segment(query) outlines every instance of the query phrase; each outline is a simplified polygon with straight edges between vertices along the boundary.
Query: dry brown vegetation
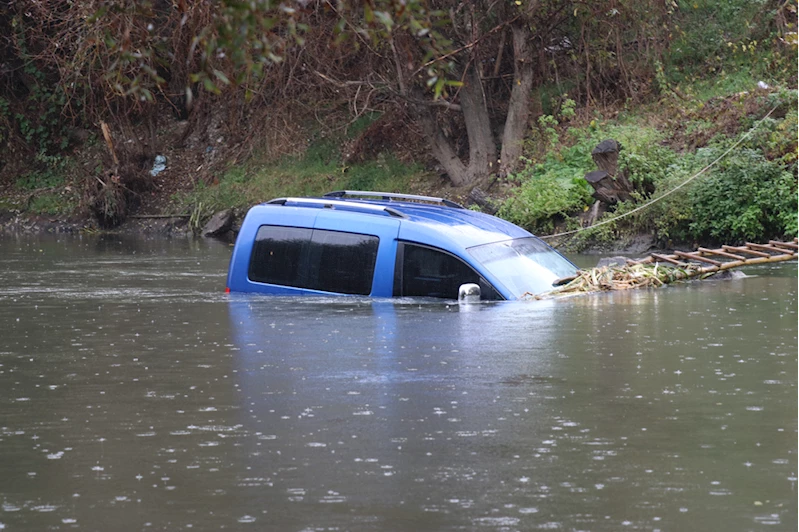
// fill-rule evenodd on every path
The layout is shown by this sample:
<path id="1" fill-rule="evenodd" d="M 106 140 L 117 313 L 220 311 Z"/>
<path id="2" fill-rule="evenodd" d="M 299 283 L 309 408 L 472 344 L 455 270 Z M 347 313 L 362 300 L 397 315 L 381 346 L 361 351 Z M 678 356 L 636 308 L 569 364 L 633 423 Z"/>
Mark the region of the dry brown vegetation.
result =
<path id="1" fill-rule="evenodd" d="M 538 116 L 552 114 L 566 101 L 575 101 L 582 110 L 650 101 L 669 88 L 661 68 L 680 29 L 682 8 L 671 2 L 615 0 L 596 4 L 559 0 L 534 0 L 516 3 L 437 1 L 427 4 L 386 0 L 370 2 L 304 2 L 277 6 L 226 1 L 106 0 L 67 2 L 60 0 L 17 0 L 0 6 L 0 147 L 6 155 L 0 163 L 0 187 L 5 178 L 5 189 L 30 167 L 44 173 L 72 149 L 81 148 L 84 163 L 71 168 L 75 186 L 83 190 L 82 204 L 108 226 L 120 222 L 126 209 L 152 193 L 163 194 L 218 181 L 224 167 L 254 158 L 264 162 L 303 153 L 314 137 L 340 140 L 343 164 L 359 163 L 387 150 L 404 161 L 421 161 L 454 184 L 469 188 L 515 171 L 519 163 L 524 139 Z M 789 2 L 769 0 L 770 23 L 783 35 L 790 32 Z M 151 178 L 148 172 L 157 153 L 167 155 L 173 179 Z M 703 143 L 710 129 L 681 136 L 687 148 Z M 366 119 L 376 121 L 353 135 L 349 130 Z M 719 109 L 700 111 L 725 116 L 724 101 Z M 101 134 L 100 123 L 109 124 L 108 139 Z"/>

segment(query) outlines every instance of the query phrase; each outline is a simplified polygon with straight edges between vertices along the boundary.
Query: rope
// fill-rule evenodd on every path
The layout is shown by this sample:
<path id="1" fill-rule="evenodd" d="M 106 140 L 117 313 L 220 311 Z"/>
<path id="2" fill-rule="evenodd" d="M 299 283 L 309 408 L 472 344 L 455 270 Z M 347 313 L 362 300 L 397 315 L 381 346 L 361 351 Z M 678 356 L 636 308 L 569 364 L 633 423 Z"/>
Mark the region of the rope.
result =
<path id="1" fill-rule="evenodd" d="M 538 237 L 545 240 L 578 233 L 587 230 L 593 229 L 631 215 L 646 208 L 677 191 L 697 178 L 709 170 L 736 148 L 740 144 L 750 137 L 753 132 L 776 110 L 778 106 L 774 106 L 766 115 L 757 122 L 754 126 L 728 149 L 713 161 L 707 165 L 698 172 L 681 183 L 672 189 L 644 204 L 630 211 L 609 219 L 587 227 L 583 227 L 579 229 Z"/>

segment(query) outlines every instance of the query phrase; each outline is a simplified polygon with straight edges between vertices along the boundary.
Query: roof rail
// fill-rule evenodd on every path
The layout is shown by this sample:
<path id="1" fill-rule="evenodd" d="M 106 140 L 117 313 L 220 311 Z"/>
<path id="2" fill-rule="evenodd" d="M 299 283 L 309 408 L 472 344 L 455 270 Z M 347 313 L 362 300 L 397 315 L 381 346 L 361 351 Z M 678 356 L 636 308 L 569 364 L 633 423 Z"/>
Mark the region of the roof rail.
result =
<path id="1" fill-rule="evenodd" d="M 457 203 L 443 198 L 417 195 L 369 191 L 340 190 L 331 192 L 324 194 L 324 198 L 339 198 L 343 199 L 348 196 L 377 197 L 387 201 L 400 200 L 416 201 L 438 203 L 453 208 L 464 209 L 463 206 Z"/>
<path id="2" fill-rule="evenodd" d="M 387 206 L 359 203 L 348 202 L 344 200 L 329 199 L 309 198 L 283 197 L 271 200 L 265 203 L 275 205 L 285 205 L 290 204 L 298 206 L 309 205 L 319 206 L 326 208 L 335 209 L 337 206 L 346 208 L 346 210 L 385 214 L 393 217 L 402 218 L 407 218 L 407 216 L 393 208 Z"/>

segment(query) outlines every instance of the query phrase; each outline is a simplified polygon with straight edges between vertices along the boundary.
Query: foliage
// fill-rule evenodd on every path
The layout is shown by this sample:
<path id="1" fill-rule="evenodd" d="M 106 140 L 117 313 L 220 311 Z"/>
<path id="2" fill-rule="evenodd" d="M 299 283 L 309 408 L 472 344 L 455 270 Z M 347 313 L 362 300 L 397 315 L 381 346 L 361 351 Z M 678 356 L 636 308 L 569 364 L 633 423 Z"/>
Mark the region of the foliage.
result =
<path id="1" fill-rule="evenodd" d="M 573 251 L 580 251 L 588 247 L 613 249 L 620 242 L 624 242 L 629 238 L 640 232 L 649 232 L 654 230 L 660 218 L 652 215 L 652 207 L 646 212 L 639 211 L 633 214 L 629 214 L 644 202 L 643 196 L 638 192 L 633 192 L 631 201 L 620 203 L 610 210 L 602 214 L 593 226 L 587 227 L 575 234 L 564 246 Z"/>
<path id="2" fill-rule="evenodd" d="M 39 172 L 34 171 L 26 174 L 17 179 L 16 186 L 21 189 L 30 190 L 34 190 L 44 188 L 51 188 L 64 184 L 64 175 L 49 171 Z"/>
<path id="3" fill-rule="evenodd" d="M 71 214 L 77 206 L 77 200 L 72 194 L 51 192 L 51 193 L 38 194 L 30 199 L 27 210 L 33 213 L 55 215 L 62 215 Z"/>
<path id="4" fill-rule="evenodd" d="M 69 140 L 66 131 L 66 124 L 61 115 L 61 111 L 66 102 L 65 94 L 59 85 L 53 85 L 44 73 L 31 62 L 24 43 L 20 43 L 20 57 L 27 62 L 21 70 L 27 81 L 28 92 L 25 99 L 14 99 L 12 104 L 9 98 L 0 97 L 0 144 L 10 139 L 16 130 L 29 149 L 37 154 L 37 161 L 42 157 L 53 156 L 68 146 Z"/>
<path id="5" fill-rule="evenodd" d="M 786 154 L 770 159 L 766 155 L 781 153 L 787 146 L 783 137 L 796 113 L 794 108 L 783 120 L 763 121 L 749 139 L 724 158 L 709 172 L 687 186 L 664 196 L 712 162 L 733 145 L 736 138 L 718 134 L 708 146 L 693 152 L 679 154 L 657 144 L 643 143 L 638 147 L 655 146 L 645 158 L 638 180 L 652 181 L 655 189 L 650 196 L 635 192 L 632 201 L 621 203 L 601 217 L 599 221 L 610 220 L 630 212 L 649 200 L 663 197 L 642 211 L 582 232 L 569 245 L 577 250 L 587 245 L 608 244 L 636 233 L 654 233 L 661 246 L 670 247 L 677 243 L 714 242 L 731 243 L 797 235 L 797 190 L 795 145 Z M 629 164 L 632 153 L 628 151 L 625 164 Z M 749 118 L 745 118 L 745 126 L 754 125 Z"/>
<path id="6" fill-rule="evenodd" d="M 228 170 L 217 184 L 209 185 L 200 182 L 191 193 L 178 195 L 172 199 L 176 209 L 183 209 L 196 213 L 197 220 L 202 220 L 219 210 L 231 207 L 242 209 L 276 197 L 287 196 L 318 196 L 333 190 L 346 189 L 366 189 L 405 192 L 410 188 L 410 182 L 421 173 L 418 167 L 402 163 L 389 155 L 380 155 L 375 160 L 344 166 L 339 159 L 333 142 L 323 140 L 313 143 L 302 157 L 287 157 L 273 164 L 262 165 L 253 163 Z"/>
<path id="7" fill-rule="evenodd" d="M 533 232 L 544 233 L 554 230 L 554 217 L 566 217 L 578 212 L 582 212 L 590 203 L 592 189 L 583 178 L 586 171 L 579 161 L 566 162 L 551 158 L 542 164 L 532 164 L 528 161 L 528 166 L 509 178 L 521 182 L 521 186 L 515 192 L 502 206 L 498 215 L 524 227 Z"/>
<path id="8" fill-rule="evenodd" d="M 44 188 L 51 188 L 60 186 L 64 184 L 71 164 L 71 160 L 63 156 L 57 155 L 47 155 L 40 152 L 35 156 L 36 165 L 38 168 L 23 175 L 16 180 L 16 187 L 25 190 L 32 190 Z"/>
<path id="9" fill-rule="evenodd" d="M 699 183 L 690 193 L 690 204 L 696 216 L 690 226 L 691 233 L 697 238 L 710 238 L 723 242 L 759 241 L 777 235 L 795 236 L 797 232 L 797 184 L 796 177 L 755 150 L 745 149 L 732 153 L 720 162 L 718 167 L 709 178 Z M 709 155 L 713 156 L 718 151 L 711 148 Z"/>
<path id="10" fill-rule="evenodd" d="M 781 80 L 788 81 L 796 79 L 796 3 L 792 0 L 731 0 L 719 3 L 713 0 L 679 0 L 672 21 L 673 41 L 664 55 L 667 76 L 673 84 L 689 80 L 704 80 L 716 86 L 717 92 L 743 90 L 741 81 L 745 81 L 745 88 L 751 88 L 759 80 L 771 81 Z M 701 97 L 706 98 L 710 95 L 705 92 Z"/>
<path id="11" fill-rule="evenodd" d="M 199 90 L 218 94 L 231 85 L 245 87 L 249 98 L 254 97 L 258 82 L 272 66 L 282 62 L 292 49 L 305 46 L 307 33 L 323 19 L 336 24 L 335 35 L 339 42 L 349 39 L 358 46 L 371 40 L 373 45 L 400 28 L 413 32 L 427 52 L 427 60 L 438 57 L 450 43 L 438 30 L 447 11 L 430 10 L 421 1 L 399 2 L 387 0 L 366 3 L 346 1 L 316 5 L 264 2 L 242 2 L 235 0 L 184 2 L 109 0 L 98 2 L 63 2 L 59 0 L 22 0 L 0 9 L 0 28 L 13 31 L 17 38 L 13 51 L 29 67 L 51 73 L 70 103 L 82 102 L 91 103 L 93 112 L 104 113 L 103 101 L 134 108 L 151 102 L 166 91 L 173 98 L 187 98 L 189 106 Z M 429 83 L 439 95 L 444 86 L 453 84 L 433 71 Z M 40 51 L 33 56 L 27 50 Z"/>
<path id="12" fill-rule="evenodd" d="M 563 51 L 570 61 L 564 65 L 553 65 L 554 77 L 565 77 L 577 82 L 572 98 L 583 104 L 613 103 L 629 99 L 638 100 L 653 91 L 654 65 L 668 47 L 669 22 L 674 13 L 670 2 L 641 2 L 623 1 L 610 2 L 573 2 L 566 6 L 572 16 L 555 27 L 555 35 L 564 35 L 568 44 Z M 561 16 L 556 12 L 551 15 L 557 20 Z"/>
<path id="13" fill-rule="evenodd" d="M 775 109 L 772 117 L 761 121 L 759 114 L 748 113 L 742 120 L 742 127 L 751 129 L 757 122 L 758 126 L 743 146 L 756 150 L 761 150 L 769 160 L 778 160 L 786 165 L 795 165 L 797 161 L 797 90 L 779 89 L 758 98 L 760 109 Z"/>
<path id="14" fill-rule="evenodd" d="M 796 143 L 796 5 L 794 0 L 693 0 L 593 3 L 554 0 L 543 2 L 434 2 L 385 0 L 307 4 L 200 0 L 196 2 L 23 0 L 0 4 L 0 53 L 7 68 L 0 69 L 0 146 L 23 150 L 34 170 L 13 176 L 19 189 L 27 191 L 64 185 L 68 125 L 108 122 L 129 141 L 134 124 L 161 117 L 165 108 L 188 115 L 193 102 L 202 112 L 192 116 L 188 130 L 204 121 L 229 128 L 245 154 L 254 138 L 267 137 L 276 144 L 298 134 L 294 117 L 336 124 L 328 129 L 347 132 L 347 138 L 330 135 L 310 141 L 292 139 L 293 145 L 311 143 L 305 155 L 259 165 L 256 159 L 198 185 L 194 192 L 176 199 L 201 217 L 222 206 L 245 206 L 274 196 L 316 194 L 337 188 L 377 188 L 406 191 L 421 169 L 405 166 L 379 149 L 374 160 L 354 163 L 340 157 L 341 143 L 367 136 L 379 116 L 409 108 L 426 95 L 445 99 L 402 116 L 416 119 L 423 109 L 454 143 L 453 159 L 470 159 L 463 117 L 452 110 L 463 103 L 462 77 L 470 65 L 480 65 L 484 101 L 491 102 L 488 129 L 496 133 L 504 122 L 516 73 L 511 29 L 521 20 L 535 44 L 532 102 L 536 110 L 525 146 L 525 168 L 506 177 L 519 186 L 503 207 L 502 214 L 536 231 L 550 231 L 561 219 L 583 211 L 592 201 L 582 176 L 595 168 L 589 154 L 597 142 L 612 137 L 623 144 L 618 165 L 636 187 L 634 201 L 616 206 L 605 218 L 627 212 L 689 177 L 769 108 L 778 107 L 743 146 L 737 158 L 697 181 L 699 186 L 673 194 L 641 213 L 587 233 L 610 239 L 633 231 L 654 231 L 662 242 L 796 233 Z M 109 208 L 122 205 L 128 182 L 98 186 L 91 176 L 96 210 L 111 220 Z M 241 117 L 274 117 L 284 108 L 300 109 L 254 130 Z M 228 125 L 207 109 L 223 101 Z M 653 111 L 635 106 L 642 101 L 669 107 Z M 755 89 L 760 80 L 791 89 Z M 396 98 L 403 82 L 419 90 Z M 714 186 L 726 191 L 724 196 L 713 195 Z M 710 142 L 710 150 L 692 153 Z"/>
<path id="15" fill-rule="evenodd" d="M 549 149 L 556 149 L 560 140 L 558 128 L 562 124 L 575 116 L 575 112 L 576 102 L 564 94 L 561 101 L 554 99 L 551 106 L 557 109 L 551 114 L 543 114 L 538 117 L 537 121 L 538 125 L 538 129 L 533 129 L 531 142 L 535 142 L 540 139 L 545 141 Z"/>
<path id="16" fill-rule="evenodd" d="M 520 187 L 503 206 L 500 215 L 531 230 L 539 232 L 551 231 L 554 227 L 552 216 L 561 217 L 581 212 L 594 201 L 591 197 L 593 190 L 584 179 L 585 174 L 595 169 L 595 165 L 590 155 L 594 147 L 602 140 L 612 138 L 618 140 L 622 146 L 619 158 L 619 169 L 626 174 L 637 190 L 635 197 L 643 201 L 657 184 L 667 179 L 669 168 L 678 158 L 677 153 L 661 144 L 664 135 L 653 128 L 636 125 L 597 125 L 592 122 L 585 129 L 570 128 L 566 137 L 572 145 L 564 145 L 561 140 L 552 143 L 542 162 L 537 164 L 528 159 L 527 168 L 508 178 L 521 183 Z M 616 238 L 618 229 L 614 226 L 604 226 L 580 238 L 609 241 Z M 633 208 L 624 204 L 616 208 L 616 215 Z"/>
<path id="17" fill-rule="evenodd" d="M 676 162 L 678 155 L 671 149 L 660 144 L 662 134 L 650 128 L 636 127 L 617 128 L 619 138 L 623 148 L 619 157 L 619 170 L 625 173 L 632 184 L 639 190 L 649 190 L 667 178 L 670 166 Z"/>

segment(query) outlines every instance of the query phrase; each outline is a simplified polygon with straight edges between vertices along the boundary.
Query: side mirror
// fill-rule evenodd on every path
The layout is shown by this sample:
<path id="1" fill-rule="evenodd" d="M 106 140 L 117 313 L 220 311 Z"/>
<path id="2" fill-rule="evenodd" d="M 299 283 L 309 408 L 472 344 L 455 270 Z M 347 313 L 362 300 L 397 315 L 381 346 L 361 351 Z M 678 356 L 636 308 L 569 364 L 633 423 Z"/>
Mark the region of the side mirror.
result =
<path id="1" fill-rule="evenodd" d="M 478 284 L 472 283 L 466 283 L 459 286 L 458 299 L 459 303 L 475 303 L 480 301 L 481 294 L 481 290 Z"/>

